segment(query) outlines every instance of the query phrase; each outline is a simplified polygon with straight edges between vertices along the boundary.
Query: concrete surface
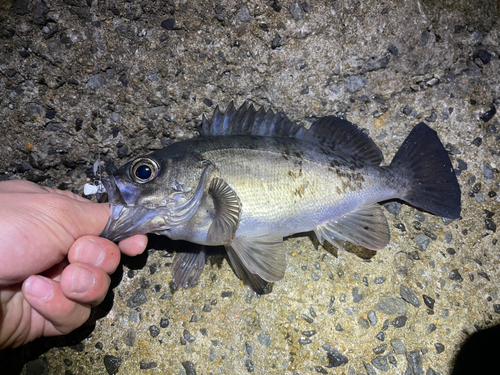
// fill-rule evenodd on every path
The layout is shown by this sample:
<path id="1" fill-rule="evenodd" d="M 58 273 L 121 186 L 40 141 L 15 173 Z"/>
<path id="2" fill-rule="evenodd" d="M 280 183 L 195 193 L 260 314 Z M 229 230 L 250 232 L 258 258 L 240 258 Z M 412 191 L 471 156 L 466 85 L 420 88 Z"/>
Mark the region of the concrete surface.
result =
<path id="1" fill-rule="evenodd" d="M 126 259 L 114 278 L 113 290 L 84 327 L 64 338 L 43 339 L 19 349 L 0 353 L 1 371 L 26 374 L 315 374 L 449 374 L 460 346 L 471 333 L 500 323 L 498 218 L 499 198 L 499 123 L 491 108 L 500 103 L 498 5 L 497 1 L 342 1 L 322 0 L 298 3 L 290 1 L 153 1 L 135 2 L 79 0 L 0 0 L 0 180 L 25 178 L 49 186 L 72 190 L 80 194 L 96 160 L 101 157 L 108 173 L 134 156 L 195 135 L 202 113 L 210 115 L 215 106 L 247 100 L 286 113 L 294 121 L 308 123 L 323 115 L 338 114 L 367 129 L 389 161 L 413 126 L 422 120 L 436 130 L 449 151 L 462 189 L 462 219 L 447 221 L 405 205 L 391 204 L 386 212 L 393 233 L 390 245 L 379 253 L 325 249 L 305 236 L 286 240 L 288 267 L 285 279 L 275 285 L 272 293 L 257 299 L 239 281 L 221 253 L 210 258 L 198 287 L 172 293 L 170 282 L 171 251 L 189 245 L 152 237 L 149 253 L 137 259 Z"/>

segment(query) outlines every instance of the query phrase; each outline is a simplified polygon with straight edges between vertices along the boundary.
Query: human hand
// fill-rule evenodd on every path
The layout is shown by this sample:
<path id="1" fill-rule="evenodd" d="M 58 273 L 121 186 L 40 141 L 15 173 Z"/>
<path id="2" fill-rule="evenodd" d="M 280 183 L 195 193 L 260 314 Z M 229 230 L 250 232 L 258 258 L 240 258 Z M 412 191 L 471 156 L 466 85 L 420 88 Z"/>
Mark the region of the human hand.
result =
<path id="1" fill-rule="evenodd" d="M 110 284 L 109 274 L 113 273 L 119 264 L 120 252 L 132 256 L 142 253 L 148 241 L 146 235 L 137 235 L 121 241 L 118 246 L 109 240 L 98 237 L 106 225 L 110 212 L 109 205 L 95 203 L 69 192 L 43 187 L 27 181 L 0 181 L 0 349 L 19 346 L 42 336 L 54 336 L 67 334 L 82 325 L 89 317 L 91 307 L 99 304 L 104 299 Z"/>

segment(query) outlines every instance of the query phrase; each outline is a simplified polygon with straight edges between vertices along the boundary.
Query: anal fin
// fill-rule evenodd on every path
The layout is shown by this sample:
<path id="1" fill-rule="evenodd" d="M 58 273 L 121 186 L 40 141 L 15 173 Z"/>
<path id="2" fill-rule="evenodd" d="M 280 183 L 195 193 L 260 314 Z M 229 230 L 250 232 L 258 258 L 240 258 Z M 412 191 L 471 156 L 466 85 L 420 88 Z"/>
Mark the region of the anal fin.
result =
<path id="1" fill-rule="evenodd" d="M 364 247 L 373 250 L 379 250 L 385 247 L 390 241 L 390 231 L 382 209 L 378 204 L 369 204 L 355 211 L 336 219 L 318 226 L 315 230 L 318 239 L 322 244 L 325 240 L 336 246 L 339 241 L 348 241 L 356 245 Z"/>
<path id="2" fill-rule="evenodd" d="M 232 188 L 223 180 L 216 177 L 211 182 L 209 189 L 209 193 L 213 198 L 215 209 L 215 217 L 209 229 L 208 233 L 214 241 L 218 241 L 222 243 L 227 243 L 231 241 L 235 233 L 239 223 L 239 219 L 241 211 L 241 204 L 238 197 Z"/>
<path id="3" fill-rule="evenodd" d="M 245 266 L 241 260 L 233 249 L 230 245 L 226 245 L 225 247 L 234 270 L 237 276 L 258 295 L 269 294 L 272 290 L 272 284 L 262 279 L 259 275 L 251 273 Z"/>
<path id="4" fill-rule="evenodd" d="M 206 261 L 206 255 L 205 246 L 202 245 L 199 252 L 177 252 L 174 257 L 171 267 L 172 267 L 172 275 L 174 284 L 176 289 L 187 289 L 196 286 L 203 271 Z"/>
<path id="5" fill-rule="evenodd" d="M 286 270 L 286 260 L 283 242 L 282 238 L 267 236 L 262 236 L 250 238 L 241 236 L 236 238 L 232 241 L 231 246 L 248 271 L 252 274 L 257 274 L 264 280 L 268 282 L 277 282 L 283 278 Z"/>

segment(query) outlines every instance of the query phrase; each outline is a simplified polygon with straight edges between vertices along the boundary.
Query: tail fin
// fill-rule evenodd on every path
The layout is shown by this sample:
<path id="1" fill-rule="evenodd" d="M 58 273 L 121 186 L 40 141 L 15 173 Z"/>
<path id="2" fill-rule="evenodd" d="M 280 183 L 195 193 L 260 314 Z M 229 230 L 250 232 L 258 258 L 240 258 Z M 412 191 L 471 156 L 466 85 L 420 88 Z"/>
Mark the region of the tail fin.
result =
<path id="1" fill-rule="evenodd" d="M 442 217 L 455 219 L 460 216 L 461 206 L 461 192 L 452 165 L 446 151 L 438 137 L 436 132 L 422 122 L 415 126 L 391 162 L 391 168 L 398 169 L 409 182 L 409 187 L 402 199 L 415 206 Z"/>

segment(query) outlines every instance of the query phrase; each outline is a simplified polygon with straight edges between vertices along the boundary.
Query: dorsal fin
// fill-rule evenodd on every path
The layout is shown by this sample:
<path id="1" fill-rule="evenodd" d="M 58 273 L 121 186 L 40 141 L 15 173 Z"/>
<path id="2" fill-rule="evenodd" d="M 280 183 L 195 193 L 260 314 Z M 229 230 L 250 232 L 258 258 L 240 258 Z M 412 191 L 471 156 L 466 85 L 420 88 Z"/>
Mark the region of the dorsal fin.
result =
<path id="1" fill-rule="evenodd" d="M 276 113 L 270 109 L 266 111 L 262 107 L 257 111 L 252 104 L 244 103 L 237 110 L 232 100 L 224 112 L 221 112 L 218 106 L 217 106 L 211 119 L 207 120 L 203 115 L 201 132 L 203 136 L 251 135 L 275 137 L 294 137 L 301 128 L 300 126 L 292 122 L 283 113 Z"/>
<path id="2" fill-rule="evenodd" d="M 369 136 L 361 129 L 348 121 L 332 116 L 322 117 L 307 129 L 290 121 L 284 114 L 275 112 L 270 109 L 266 111 L 262 107 L 257 111 L 252 104 L 245 102 L 237 110 L 232 101 L 223 113 L 217 106 L 211 119 L 202 118 L 202 127 L 201 132 L 203 136 L 249 135 L 273 137 L 290 137 L 304 140 L 327 147 L 334 152 L 339 152 L 361 160 L 368 164 L 379 165 L 383 160 L 382 152 Z"/>
<path id="3" fill-rule="evenodd" d="M 368 163 L 374 165 L 380 165 L 383 160 L 383 155 L 380 149 L 374 142 L 362 129 L 348 121 L 334 116 L 325 116 L 312 124 L 302 137 L 302 139 L 328 146 L 332 151 L 339 151 L 345 154 L 361 159 L 364 163 Z"/>

